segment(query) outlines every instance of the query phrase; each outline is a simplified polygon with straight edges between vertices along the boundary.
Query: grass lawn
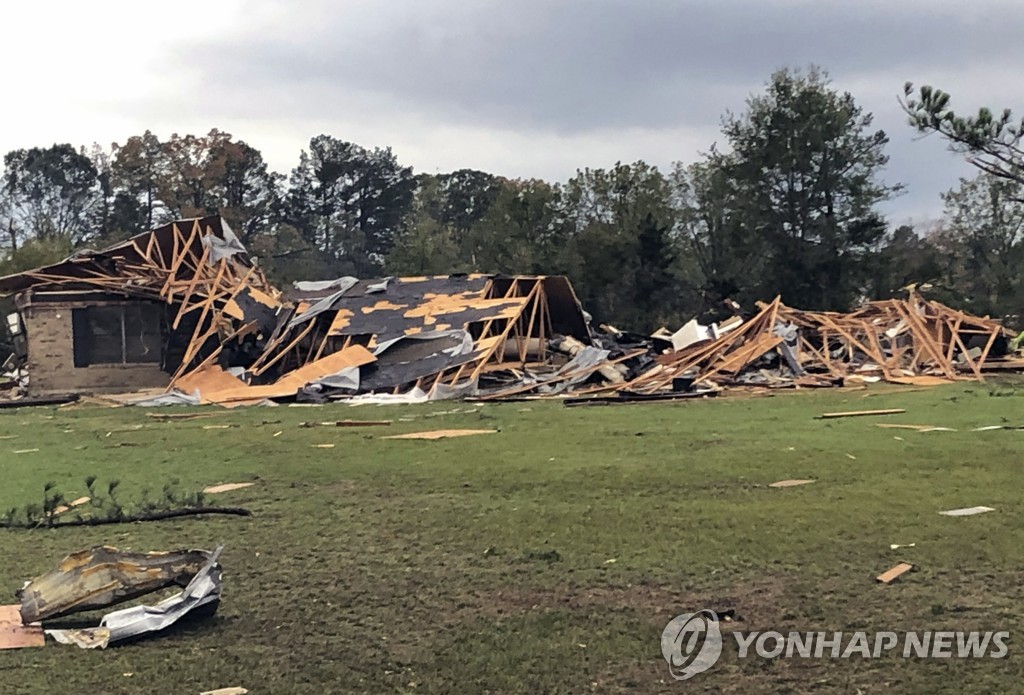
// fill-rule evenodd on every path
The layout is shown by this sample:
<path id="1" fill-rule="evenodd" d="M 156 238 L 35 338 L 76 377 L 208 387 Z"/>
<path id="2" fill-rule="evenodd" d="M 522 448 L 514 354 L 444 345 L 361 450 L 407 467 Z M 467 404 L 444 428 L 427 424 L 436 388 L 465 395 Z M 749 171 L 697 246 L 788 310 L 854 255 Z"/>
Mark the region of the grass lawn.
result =
<path id="1" fill-rule="evenodd" d="M 1024 430 L 969 431 L 976 426 L 1024 423 L 1024 385 L 991 382 L 926 389 L 831 390 L 693 402 L 571 408 L 552 402 L 492 404 L 443 403 L 398 407 L 292 407 L 208 410 L 215 418 L 163 423 L 147 416 L 149 409 L 79 407 L 0 410 L 0 445 L 0 511 L 41 500 L 43 484 L 52 480 L 69 499 L 84 492 L 85 476 L 121 480 L 121 499 L 157 496 L 168 481 L 188 490 L 219 482 L 256 481 L 257 485 L 210 499 L 252 509 L 254 517 L 211 517 L 89 528 L 0 531 L 0 589 L 10 593 L 72 551 L 103 543 L 141 551 L 225 545 L 223 605 L 215 618 L 140 642 L 96 652 L 61 646 L 0 652 L 3 693 L 188 693 L 240 684 L 254 693 L 431 692 L 1019 692 L 1024 666 L 1019 651 L 1024 592 Z M 735 610 L 740 619 L 727 630 L 1010 630 L 1009 655 L 1006 659 L 739 659 L 731 637 L 716 668 L 682 684 L 672 680 L 660 651 L 660 631 L 673 616 L 703 608 Z M 495 428 L 496 434 L 432 441 L 379 439 L 383 435 L 439 428 Z M 390 428 L 299 427 L 302 420 L 394 419 Z M 822 411 L 905 408 L 906 415 L 817 420 Z M 903 559 L 919 568 L 889 587 L 873 578 Z M 997 511 L 962 519 L 939 516 L 939 509 L 988 505 Z M 929 432 L 877 428 L 879 422 L 937 425 L 958 430 Z M 767 484 L 787 478 L 815 479 L 812 485 L 775 490 Z M 917 544 L 892 552 L 890 543 Z"/>

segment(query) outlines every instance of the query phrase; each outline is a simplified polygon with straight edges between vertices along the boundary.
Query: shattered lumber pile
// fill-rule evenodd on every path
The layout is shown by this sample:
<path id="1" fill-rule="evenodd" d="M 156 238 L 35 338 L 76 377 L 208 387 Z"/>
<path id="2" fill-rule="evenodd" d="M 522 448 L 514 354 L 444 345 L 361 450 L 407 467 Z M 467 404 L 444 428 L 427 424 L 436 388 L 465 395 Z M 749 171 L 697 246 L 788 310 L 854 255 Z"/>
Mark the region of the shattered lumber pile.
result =
<path id="1" fill-rule="evenodd" d="M 699 341 L 655 358 L 656 365 L 620 390 L 630 393 L 650 394 L 665 390 L 738 387 L 816 387 L 840 385 L 846 381 L 879 381 L 929 385 L 957 379 L 983 380 L 985 371 L 1024 368 L 1024 360 L 1007 358 L 1008 346 L 1013 334 L 995 320 L 968 315 L 910 291 L 909 298 L 869 302 L 851 313 L 801 311 L 783 305 L 779 297 L 767 304 L 759 302 L 759 314 L 712 340 Z"/>

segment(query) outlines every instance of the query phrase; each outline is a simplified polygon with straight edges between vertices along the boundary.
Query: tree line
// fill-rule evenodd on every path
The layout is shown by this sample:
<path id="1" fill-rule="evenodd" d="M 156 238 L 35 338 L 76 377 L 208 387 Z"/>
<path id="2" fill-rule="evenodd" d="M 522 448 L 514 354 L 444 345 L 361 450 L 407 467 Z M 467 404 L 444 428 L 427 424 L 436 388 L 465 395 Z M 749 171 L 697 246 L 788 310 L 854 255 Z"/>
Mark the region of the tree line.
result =
<path id="1" fill-rule="evenodd" d="M 843 311 L 863 300 L 899 295 L 910 283 L 927 284 L 936 298 L 980 314 L 1018 316 L 1024 302 L 1021 274 L 1024 179 L 1016 165 L 1021 153 L 1005 148 L 1017 131 L 1010 115 L 961 119 L 948 108 L 948 95 L 925 87 L 917 97 L 908 84 L 903 105 L 916 129 L 939 132 L 980 166 L 979 175 L 943 195 L 944 215 L 924 228 L 892 227 L 878 207 L 902 191 L 901 184 L 883 179 L 888 139 L 850 95 L 834 88 L 825 71 L 777 71 L 741 114 L 727 114 L 722 121 L 723 148 L 713 146 L 694 163 L 677 163 L 665 172 L 642 161 L 581 169 L 567 182 L 513 179 L 468 169 L 441 174 L 416 173 L 389 148 L 368 148 L 327 135 L 313 137 L 287 176 L 271 170 L 258 149 L 220 130 L 160 139 L 149 131 L 107 148 L 61 144 L 7 152 L 0 189 L 0 273 L 14 272 L 62 258 L 79 248 L 97 248 L 178 218 L 220 213 L 273 281 L 284 285 L 292 280 L 472 272 L 569 275 L 585 308 L 599 321 L 638 331 L 677 326 L 695 315 L 708 321 L 729 314 L 732 301 L 746 307 L 779 294 L 793 307 Z"/>

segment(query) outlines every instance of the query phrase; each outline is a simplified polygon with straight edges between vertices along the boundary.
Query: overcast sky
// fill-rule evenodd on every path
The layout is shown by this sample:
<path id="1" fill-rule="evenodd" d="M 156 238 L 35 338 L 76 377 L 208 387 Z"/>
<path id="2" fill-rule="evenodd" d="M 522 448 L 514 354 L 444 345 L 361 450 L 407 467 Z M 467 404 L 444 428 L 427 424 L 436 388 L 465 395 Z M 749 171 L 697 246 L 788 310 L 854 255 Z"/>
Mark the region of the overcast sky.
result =
<path id="1" fill-rule="evenodd" d="M 951 92 L 956 109 L 969 112 L 982 105 L 1024 108 L 1020 71 L 1024 17 L 1019 0 L 500 0 L 174 0 L 35 1 L 3 4 L 0 50 L 4 88 L 0 151 L 59 142 L 109 144 L 150 129 L 160 136 L 220 128 L 260 149 L 274 169 L 287 174 L 312 135 L 325 133 L 369 147 L 391 145 L 401 162 L 430 173 L 471 167 L 506 176 L 564 181 L 581 167 L 603 167 L 639 159 L 667 168 L 674 161 L 692 162 L 720 137 L 721 114 L 742 111 L 747 96 L 760 90 L 777 67 L 817 64 L 829 71 L 837 88 L 849 91 L 891 137 L 886 182 L 905 182 L 909 191 L 887 207 L 894 221 L 923 220 L 941 213 L 939 194 L 973 171 L 936 138 L 919 139 L 906 124 L 896 99 L 905 81 L 932 84 Z"/>

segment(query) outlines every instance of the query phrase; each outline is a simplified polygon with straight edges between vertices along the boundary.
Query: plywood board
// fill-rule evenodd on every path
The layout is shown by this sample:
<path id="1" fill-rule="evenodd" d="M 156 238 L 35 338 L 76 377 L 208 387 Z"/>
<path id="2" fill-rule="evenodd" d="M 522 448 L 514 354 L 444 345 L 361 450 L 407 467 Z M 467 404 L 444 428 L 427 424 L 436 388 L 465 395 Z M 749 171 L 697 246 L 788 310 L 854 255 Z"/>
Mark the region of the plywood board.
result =
<path id="1" fill-rule="evenodd" d="M 45 635 L 41 625 L 23 625 L 19 605 L 0 605 L 0 649 L 11 649 L 31 647 L 45 647 Z"/>
<path id="2" fill-rule="evenodd" d="M 499 430 L 487 429 L 448 429 L 446 430 L 438 430 L 408 433 L 399 435 L 393 435 L 381 437 L 383 439 L 411 439 L 434 440 L 445 438 L 459 437 L 486 434 L 497 433 Z"/>
<path id="3" fill-rule="evenodd" d="M 912 564 L 903 562 L 890 569 L 877 577 L 876 576 L 876 581 L 886 584 L 890 584 L 904 574 L 912 570 L 914 566 Z"/>

